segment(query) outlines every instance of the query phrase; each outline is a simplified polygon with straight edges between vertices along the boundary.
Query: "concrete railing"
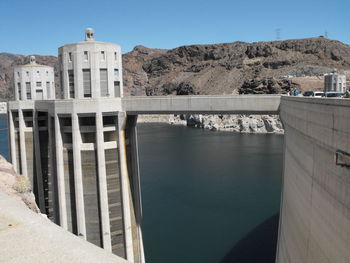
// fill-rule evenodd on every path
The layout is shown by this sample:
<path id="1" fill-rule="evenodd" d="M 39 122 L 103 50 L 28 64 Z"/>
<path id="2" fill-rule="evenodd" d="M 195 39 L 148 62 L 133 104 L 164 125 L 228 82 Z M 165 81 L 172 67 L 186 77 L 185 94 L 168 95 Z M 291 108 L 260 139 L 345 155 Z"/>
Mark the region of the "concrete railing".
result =
<path id="1" fill-rule="evenodd" d="M 122 109 L 129 114 L 209 114 L 278 114 L 281 96 L 277 95 L 219 95 L 197 96 L 166 96 L 134 97 L 126 97 L 122 98 Z"/>
<path id="2" fill-rule="evenodd" d="M 278 247 L 276 263 L 298 263 L 303 262 L 346 263 L 350 262 L 350 166 L 350 105 L 350 100 L 283 97 L 281 100 L 280 115 L 285 128 L 283 189 L 282 196 Z"/>
<path id="3" fill-rule="evenodd" d="M 100 262 L 121 263 L 127 261 L 116 256 L 68 232 L 42 216 L 33 212 L 23 205 L 19 203 L 0 191 L 0 262 L 26 262 L 30 263 L 59 262 L 89 262 L 93 263 Z"/>

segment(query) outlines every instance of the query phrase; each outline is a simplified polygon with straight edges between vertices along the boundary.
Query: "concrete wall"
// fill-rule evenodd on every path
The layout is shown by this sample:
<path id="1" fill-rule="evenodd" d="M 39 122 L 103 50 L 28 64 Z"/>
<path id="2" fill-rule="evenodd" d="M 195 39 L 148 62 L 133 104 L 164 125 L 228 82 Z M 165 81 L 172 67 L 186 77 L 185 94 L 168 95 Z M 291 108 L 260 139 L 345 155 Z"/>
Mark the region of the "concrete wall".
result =
<path id="1" fill-rule="evenodd" d="M 300 263 L 304 262 L 345 263 L 350 262 L 350 168 L 336 164 L 336 151 L 350 153 L 350 100 L 282 97 L 281 102 L 280 115 L 285 127 L 284 158 L 284 173 L 278 248 L 276 263 Z M 345 162 L 349 162 L 345 155 L 343 155 Z"/>
<path id="2" fill-rule="evenodd" d="M 122 108 L 128 115 L 133 114 L 215 114 L 278 114 L 279 110 L 281 95 L 217 95 L 197 96 L 163 96 L 141 97 L 126 97 L 122 99 Z"/>

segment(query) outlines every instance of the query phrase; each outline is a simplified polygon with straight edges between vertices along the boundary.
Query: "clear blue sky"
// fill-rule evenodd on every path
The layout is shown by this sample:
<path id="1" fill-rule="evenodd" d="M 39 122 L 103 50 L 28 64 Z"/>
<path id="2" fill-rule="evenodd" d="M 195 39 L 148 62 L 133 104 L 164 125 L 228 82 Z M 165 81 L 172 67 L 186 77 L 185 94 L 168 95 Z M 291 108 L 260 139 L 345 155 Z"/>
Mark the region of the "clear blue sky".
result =
<path id="1" fill-rule="evenodd" d="M 85 27 L 94 27 L 96 40 L 116 43 L 122 46 L 123 53 L 130 51 L 136 44 L 154 48 L 172 48 L 183 45 L 245 41 L 250 42 L 276 40 L 276 28 L 281 28 L 280 39 L 301 38 L 323 35 L 328 31 L 328 37 L 350 44 L 350 0 L 319 1 L 301 0 L 214 0 L 210 1 L 202 0 L 154 0 L 144 1 L 122 0 L 0 0 L 0 52 L 7 52 L 27 55 L 32 54 L 57 55 L 57 48 L 64 44 L 83 40 Z"/>

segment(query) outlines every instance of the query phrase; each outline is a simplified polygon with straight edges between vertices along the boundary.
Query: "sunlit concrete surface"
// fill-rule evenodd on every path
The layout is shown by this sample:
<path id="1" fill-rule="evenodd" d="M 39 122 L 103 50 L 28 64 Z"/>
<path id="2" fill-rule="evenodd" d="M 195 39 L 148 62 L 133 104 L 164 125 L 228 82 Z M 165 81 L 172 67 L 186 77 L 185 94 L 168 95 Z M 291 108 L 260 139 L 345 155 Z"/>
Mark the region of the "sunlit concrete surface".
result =
<path id="1" fill-rule="evenodd" d="M 124 97 L 122 100 L 122 109 L 129 114 L 194 114 L 196 113 L 207 114 L 278 114 L 279 110 L 281 95 L 214 95 L 200 96 L 196 95 L 194 96 L 167 96 L 135 97 Z"/>
<path id="2" fill-rule="evenodd" d="M 23 205 L 17 202 L 2 192 L 0 192 L 0 262 L 14 263 L 17 262 L 21 263 L 62 262 L 89 262 L 93 263 L 100 262 L 106 262 L 121 263 L 127 261 L 116 256 L 74 235 L 53 223 L 39 214 L 33 212 Z"/>
<path id="3" fill-rule="evenodd" d="M 346 157 L 350 152 L 350 99 L 324 99 L 283 97 L 281 101 L 280 113 L 285 129 L 283 188 L 281 210 L 278 247 L 276 263 L 320 262 L 325 263 L 350 263 L 350 167 L 345 166 L 350 159 Z M 343 167 L 336 158 L 338 153 L 343 153 Z"/>

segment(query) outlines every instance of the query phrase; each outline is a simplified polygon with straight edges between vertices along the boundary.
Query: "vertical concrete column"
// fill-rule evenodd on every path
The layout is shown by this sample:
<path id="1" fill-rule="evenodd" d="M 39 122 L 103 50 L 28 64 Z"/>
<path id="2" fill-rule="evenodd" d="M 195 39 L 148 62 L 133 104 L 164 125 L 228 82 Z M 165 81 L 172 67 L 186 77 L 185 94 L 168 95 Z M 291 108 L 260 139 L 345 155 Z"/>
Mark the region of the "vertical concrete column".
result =
<path id="1" fill-rule="evenodd" d="M 120 53 L 118 57 L 119 69 L 119 73 L 120 89 L 120 97 L 123 97 L 123 75 L 122 64 L 122 60 L 121 51 L 118 53 Z"/>
<path id="2" fill-rule="evenodd" d="M 123 213 L 124 219 L 125 243 L 126 259 L 131 262 L 134 262 L 132 230 L 130 199 L 131 194 L 130 191 L 130 186 L 127 167 L 126 147 L 125 138 L 126 116 L 126 112 L 118 112 L 118 139 L 119 143 L 118 144 L 119 148 L 118 149 L 119 153 L 120 165 L 121 183 L 122 197 Z"/>
<path id="3" fill-rule="evenodd" d="M 100 50 L 94 51 L 96 50 L 92 50 L 90 51 L 91 57 L 90 55 L 91 75 L 91 88 L 92 98 L 99 98 L 101 94 L 100 91 L 100 71 L 99 66 Z"/>
<path id="4" fill-rule="evenodd" d="M 112 50 L 113 51 L 108 50 L 106 58 L 107 68 L 107 73 L 108 83 L 107 81 L 108 91 L 109 97 L 113 97 L 115 96 L 114 91 L 114 63 L 114 51 Z"/>
<path id="5" fill-rule="evenodd" d="M 19 173 L 17 163 L 16 153 L 15 140 L 15 132 L 14 125 L 13 114 L 11 110 L 9 110 L 8 113 L 9 121 L 8 119 L 9 125 L 9 133 L 10 147 L 11 157 L 11 161 L 16 172 Z M 9 109 L 9 104 L 8 107 Z"/>
<path id="6" fill-rule="evenodd" d="M 55 144 L 56 154 L 56 161 L 57 179 L 58 201 L 59 208 L 60 222 L 61 227 L 62 227 L 67 230 L 68 229 L 67 216 L 66 204 L 65 191 L 64 172 L 63 153 L 63 147 L 61 131 L 59 118 L 57 114 L 55 114 L 55 140 L 56 146 Z"/>
<path id="7" fill-rule="evenodd" d="M 132 115 L 127 117 L 127 125 L 126 129 L 128 133 L 130 155 L 130 160 L 128 160 L 131 169 L 130 170 L 132 177 L 133 184 L 132 194 L 133 192 L 135 214 L 137 226 L 138 235 L 139 239 L 140 257 L 139 262 L 145 262 L 143 246 L 142 229 L 141 230 L 142 224 L 142 213 L 141 192 L 140 179 L 139 164 L 138 151 L 137 130 L 136 126 L 137 122 L 137 115 Z"/>
<path id="8" fill-rule="evenodd" d="M 70 95 L 69 92 L 68 73 L 67 75 L 68 69 L 67 58 L 66 53 L 62 53 L 61 55 L 62 60 L 61 71 L 62 76 L 61 77 L 62 82 L 61 85 L 63 85 L 63 97 L 64 99 L 68 99 Z"/>
<path id="9" fill-rule="evenodd" d="M 47 89 L 46 84 L 48 80 L 48 77 L 46 73 L 46 70 L 43 70 L 42 75 L 43 73 L 42 82 L 43 98 L 45 100 L 49 99 L 48 98 Z"/>
<path id="10" fill-rule="evenodd" d="M 83 78 L 83 73 L 82 69 L 83 61 L 83 53 L 84 51 L 81 46 L 79 47 L 77 47 L 77 48 L 73 62 L 74 66 L 73 65 L 74 73 L 74 79 L 75 93 L 75 97 L 76 99 L 80 99 L 84 98 Z"/>
<path id="11" fill-rule="evenodd" d="M 36 80 L 35 82 L 37 71 L 36 73 L 36 68 L 31 68 L 30 70 L 31 72 L 30 77 L 31 93 L 31 100 L 35 100 L 36 98 L 36 91 L 35 93 L 36 85 Z"/>
<path id="12" fill-rule="evenodd" d="M 86 241 L 86 230 L 85 215 L 84 202 L 83 187 L 83 183 L 81 165 L 81 138 L 79 126 L 79 119 L 77 114 L 73 112 L 72 117 L 72 131 L 73 151 L 74 173 L 75 194 L 76 204 L 77 226 L 78 232 L 78 236 L 83 237 Z"/>
<path id="13" fill-rule="evenodd" d="M 96 113 L 96 131 L 97 153 L 98 177 L 99 188 L 100 208 L 101 209 L 100 214 L 101 216 L 102 230 L 103 248 L 110 252 L 112 251 L 111 240 L 110 228 L 109 213 L 108 201 L 107 184 L 106 172 L 105 153 L 104 146 L 103 123 L 103 119 L 102 114 L 100 111 Z"/>
<path id="14" fill-rule="evenodd" d="M 52 125 L 53 125 L 52 118 L 51 114 L 49 112 L 48 117 L 48 124 L 49 144 L 49 171 L 50 175 L 48 179 L 49 180 L 50 190 L 52 198 L 51 203 L 52 203 L 52 207 L 49 205 L 48 209 L 53 211 L 52 216 L 53 216 L 53 220 L 55 223 L 59 223 L 57 210 L 58 209 L 55 204 L 57 203 L 56 198 L 55 190 L 56 186 L 55 173 L 54 164 L 55 166 L 54 153 L 55 149 L 53 143 L 54 133 Z M 50 195 L 47 197 L 50 198 Z M 49 202 L 50 204 L 50 199 Z"/>
<path id="15" fill-rule="evenodd" d="M 36 174 L 32 175 L 37 177 L 38 193 L 39 200 L 38 201 L 39 206 L 40 210 L 44 213 L 45 209 L 44 190 L 43 183 L 43 179 L 41 163 L 41 158 L 40 145 L 39 134 L 38 117 L 38 113 L 35 111 L 33 111 L 33 130 L 34 140 L 33 138 L 35 155 Z"/>
<path id="16" fill-rule="evenodd" d="M 21 174 L 25 176 L 28 176 L 27 169 L 26 147 L 25 144 L 25 131 L 24 133 L 25 126 L 23 114 L 23 112 L 21 108 L 18 109 L 19 126 L 19 130 L 20 146 L 21 165 Z"/>
<path id="17" fill-rule="evenodd" d="M 21 96 L 20 100 L 27 100 L 26 89 L 26 82 L 29 81 L 27 78 L 26 72 L 27 71 L 22 68 L 21 73 L 22 78 L 21 79 Z M 23 77 L 24 76 L 26 77 Z"/>
<path id="18" fill-rule="evenodd" d="M 18 89 L 18 82 L 20 78 L 17 76 L 17 71 L 15 71 L 14 74 L 14 78 L 15 94 L 15 100 L 20 100 L 19 96 L 19 92 L 20 92 Z"/>

